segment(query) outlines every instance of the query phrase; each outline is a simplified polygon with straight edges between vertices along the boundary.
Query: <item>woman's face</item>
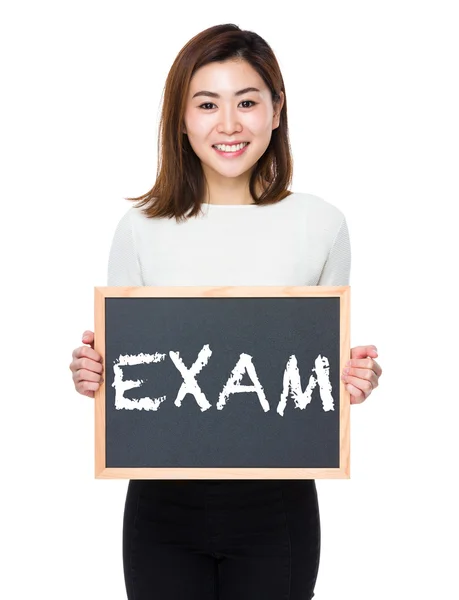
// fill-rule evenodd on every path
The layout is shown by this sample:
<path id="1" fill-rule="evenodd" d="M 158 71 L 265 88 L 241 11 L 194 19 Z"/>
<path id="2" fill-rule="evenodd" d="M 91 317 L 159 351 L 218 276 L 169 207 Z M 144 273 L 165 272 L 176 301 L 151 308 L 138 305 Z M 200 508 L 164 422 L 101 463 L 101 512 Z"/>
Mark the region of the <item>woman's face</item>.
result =
<path id="1" fill-rule="evenodd" d="M 230 178 L 248 176 L 269 145 L 273 129 L 279 126 L 279 115 L 283 102 L 283 96 L 281 92 L 281 102 L 274 107 L 269 89 L 260 76 L 249 63 L 243 60 L 229 60 L 224 62 L 212 63 L 199 68 L 191 79 L 185 114 L 185 132 L 194 151 L 201 161 L 206 176 L 220 176 Z M 226 145 L 215 148 L 221 144 Z"/>

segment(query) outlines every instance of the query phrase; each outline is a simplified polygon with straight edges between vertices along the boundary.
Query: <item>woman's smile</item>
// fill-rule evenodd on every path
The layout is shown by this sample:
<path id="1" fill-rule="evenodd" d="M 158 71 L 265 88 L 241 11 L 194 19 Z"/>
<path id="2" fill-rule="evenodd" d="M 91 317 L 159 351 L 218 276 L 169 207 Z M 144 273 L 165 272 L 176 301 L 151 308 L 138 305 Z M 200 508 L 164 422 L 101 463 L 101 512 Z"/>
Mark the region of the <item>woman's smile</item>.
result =
<path id="1" fill-rule="evenodd" d="M 244 143 L 227 145 L 221 144 L 213 145 L 212 147 L 216 152 L 220 156 L 231 159 L 240 156 L 244 153 L 248 146 L 250 142 L 242 142 Z"/>

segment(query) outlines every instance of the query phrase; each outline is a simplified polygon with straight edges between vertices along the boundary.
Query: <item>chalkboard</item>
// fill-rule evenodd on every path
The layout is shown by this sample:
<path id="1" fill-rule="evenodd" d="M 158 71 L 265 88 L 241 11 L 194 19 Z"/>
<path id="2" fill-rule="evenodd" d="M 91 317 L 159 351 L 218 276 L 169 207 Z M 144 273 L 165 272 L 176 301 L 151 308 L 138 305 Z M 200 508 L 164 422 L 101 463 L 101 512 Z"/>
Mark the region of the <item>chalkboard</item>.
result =
<path id="1" fill-rule="evenodd" d="M 278 287 L 95 287 L 95 348 L 104 358 L 104 382 L 96 394 L 96 478 L 178 478 L 228 479 L 257 478 L 348 478 L 350 474 L 349 453 L 349 396 L 340 376 L 349 355 L 349 286 L 335 287 L 312 286 Z"/>

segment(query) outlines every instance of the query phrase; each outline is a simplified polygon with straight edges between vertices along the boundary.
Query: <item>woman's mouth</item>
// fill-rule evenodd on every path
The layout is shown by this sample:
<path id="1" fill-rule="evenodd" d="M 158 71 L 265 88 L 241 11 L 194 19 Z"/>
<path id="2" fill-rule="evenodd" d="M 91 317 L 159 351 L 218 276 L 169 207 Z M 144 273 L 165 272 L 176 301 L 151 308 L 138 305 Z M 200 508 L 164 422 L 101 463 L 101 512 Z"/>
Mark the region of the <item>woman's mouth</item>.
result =
<path id="1" fill-rule="evenodd" d="M 249 144 L 249 142 L 243 142 L 239 144 L 233 144 L 229 145 L 219 144 L 212 146 L 215 151 L 221 156 L 227 158 L 231 158 L 239 156 L 245 151 Z"/>

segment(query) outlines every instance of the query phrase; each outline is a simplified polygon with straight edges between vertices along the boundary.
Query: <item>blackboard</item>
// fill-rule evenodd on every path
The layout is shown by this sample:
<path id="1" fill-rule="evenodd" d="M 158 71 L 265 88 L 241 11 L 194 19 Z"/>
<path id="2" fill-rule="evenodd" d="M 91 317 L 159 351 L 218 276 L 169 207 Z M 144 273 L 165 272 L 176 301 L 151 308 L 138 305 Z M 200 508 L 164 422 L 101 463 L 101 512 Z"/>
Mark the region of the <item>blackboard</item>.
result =
<path id="1" fill-rule="evenodd" d="M 95 348 L 104 359 L 104 383 L 96 394 L 96 477 L 147 478 L 349 478 L 349 396 L 340 377 L 344 364 L 349 358 L 349 287 L 214 287 L 95 287 Z"/>

